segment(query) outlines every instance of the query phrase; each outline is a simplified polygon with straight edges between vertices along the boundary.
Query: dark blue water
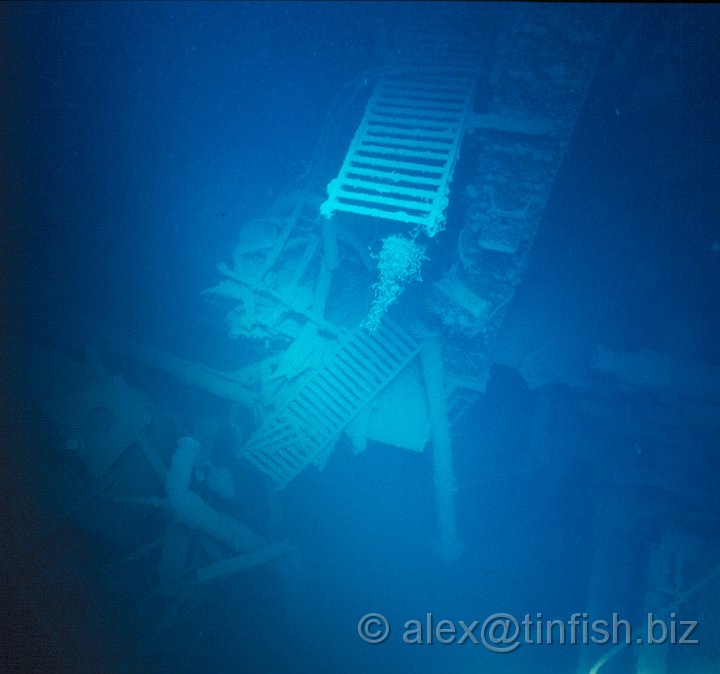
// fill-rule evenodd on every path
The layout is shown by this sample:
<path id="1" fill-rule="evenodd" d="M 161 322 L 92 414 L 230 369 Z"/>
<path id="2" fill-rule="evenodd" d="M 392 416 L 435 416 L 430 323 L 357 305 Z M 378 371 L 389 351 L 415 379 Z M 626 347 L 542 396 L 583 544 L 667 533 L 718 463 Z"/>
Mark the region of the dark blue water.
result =
<path id="1" fill-rule="evenodd" d="M 712 6 L 689 6 L 627 6 L 615 21 L 559 172 L 504 328 L 486 391 L 455 427 L 456 510 L 464 554 L 449 564 L 433 553 L 435 521 L 431 456 L 376 444 L 356 457 L 343 439 L 324 472 L 308 469 L 281 494 L 285 535 L 299 546 L 305 573 L 306 595 L 288 614 L 286 593 L 275 572 L 262 567 L 229 578 L 179 609 L 184 619 L 155 637 L 160 615 L 142 613 L 136 602 L 153 589 L 146 569 L 123 576 L 126 590 L 94 571 L 158 534 L 151 522 L 137 541 L 118 542 L 80 517 L 50 517 L 54 502 L 42 503 L 43 464 L 31 459 L 42 430 L 17 419 L 15 386 L 24 373 L 9 359 L 3 416 L 13 417 L 3 433 L 3 555 L 8 561 L 2 583 L 0 644 L 18 671 L 426 673 L 584 672 L 604 651 L 582 656 L 582 645 L 527 646 L 501 656 L 480 645 L 403 644 L 403 623 L 427 616 L 469 624 L 497 612 L 564 619 L 589 609 L 642 622 L 649 565 L 675 540 L 683 539 L 685 591 L 718 564 L 720 400 L 711 393 L 720 364 L 720 15 Z M 500 29 L 538 8 L 525 5 L 345 2 L 2 3 L 1 7 L 2 213 L 2 340 L 67 346 L 63 334 L 82 315 L 150 345 L 223 369 L 234 369 L 257 357 L 227 337 L 222 313 L 200 293 L 219 281 L 215 265 L 230 258 L 242 224 L 259 216 L 282 194 L 310 187 L 320 193 L 337 172 L 367 99 L 362 76 L 383 64 L 385 37 L 415 18 L 433 15 L 485 40 L 490 68 Z M 700 644 L 691 658 L 675 648 L 667 672 L 720 672 L 718 611 L 716 580 L 686 600 L 684 617 L 699 621 Z M 665 353 L 671 365 L 648 387 L 591 368 L 597 350 Z M 187 387 L 129 369 L 126 375 L 185 419 L 216 414 L 218 402 Z M 371 646 L 358 638 L 357 621 L 369 611 L 384 614 L 394 629 L 387 643 Z M 269 505 L 263 487 L 242 476 L 244 517 L 260 520 Z M 601 672 L 635 672 L 638 655 L 627 650 Z M 439 235 L 437 259 L 452 259 L 455 244 Z M 593 571 L 596 560 L 618 560 L 605 577 Z M 334 125 L 316 162 L 312 159 L 330 117 Z M 537 376 L 551 372 L 539 386 L 527 381 L 522 362 Z"/>

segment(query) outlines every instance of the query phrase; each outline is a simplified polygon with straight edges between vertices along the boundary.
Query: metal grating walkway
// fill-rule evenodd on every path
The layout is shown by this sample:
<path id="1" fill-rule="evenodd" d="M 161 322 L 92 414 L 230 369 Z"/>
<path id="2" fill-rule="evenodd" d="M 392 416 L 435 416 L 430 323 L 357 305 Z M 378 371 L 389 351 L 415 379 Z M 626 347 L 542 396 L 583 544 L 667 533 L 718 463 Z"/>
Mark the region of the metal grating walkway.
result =
<path id="1" fill-rule="evenodd" d="M 473 99 L 476 79 L 473 67 L 477 62 L 477 58 L 467 58 L 467 52 L 452 51 L 446 42 L 441 49 L 433 51 L 419 35 L 409 47 L 407 38 L 401 42 L 391 68 L 377 83 L 338 175 L 327 187 L 328 197 L 321 207 L 321 214 L 329 218 L 338 211 L 408 223 L 423 228 L 430 237 L 443 228 L 450 183 Z"/>
<path id="2" fill-rule="evenodd" d="M 474 90 L 474 79 L 466 75 L 450 77 L 442 73 L 429 72 L 412 78 L 391 75 L 384 77 L 376 86 L 337 178 L 328 185 L 328 198 L 321 207 L 321 213 L 328 217 L 339 211 L 403 222 L 422 227 L 432 234 L 442 228 L 448 199 L 448 187 L 455 164 Z"/>
<path id="3" fill-rule="evenodd" d="M 316 372 L 285 408 L 253 435 L 243 449 L 243 456 L 258 469 L 272 479 L 278 487 L 283 487 L 309 464 L 324 465 L 337 438 L 344 428 L 412 359 L 419 352 L 419 344 L 397 326 L 385 320 L 374 334 L 360 329 L 341 345 L 327 364 Z"/>

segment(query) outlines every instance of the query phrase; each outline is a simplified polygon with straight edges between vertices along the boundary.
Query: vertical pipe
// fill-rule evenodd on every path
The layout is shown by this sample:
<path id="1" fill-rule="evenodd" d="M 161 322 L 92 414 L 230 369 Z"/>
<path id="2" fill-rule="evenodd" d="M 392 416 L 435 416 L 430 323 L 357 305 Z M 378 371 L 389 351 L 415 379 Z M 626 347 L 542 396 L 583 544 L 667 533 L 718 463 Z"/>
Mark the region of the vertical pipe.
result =
<path id="1" fill-rule="evenodd" d="M 313 307 L 313 313 L 320 318 L 324 317 L 325 308 L 334 270 L 339 266 L 339 254 L 335 224 L 329 219 L 323 216 L 319 216 L 318 220 L 322 234 L 323 256 L 321 261 L 320 272 L 316 283 L 315 292 L 315 299 Z"/>
<path id="2" fill-rule="evenodd" d="M 339 261 L 339 255 L 335 223 L 326 217 L 321 216 L 319 217 L 322 234 L 323 250 L 323 256 L 324 262 L 328 270 L 333 271 L 338 267 Z"/>
<path id="3" fill-rule="evenodd" d="M 321 262 L 320 269 L 314 291 L 314 300 L 312 308 L 313 315 L 319 320 L 324 319 L 327 300 L 333 275 L 333 272 L 326 266 L 324 258 Z"/>
<path id="4" fill-rule="evenodd" d="M 462 551 L 462 546 L 457 537 L 455 510 L 455 494 L 457 490 L 453 471 L 451 437 L 445 398 L 441 343 L 439 337 L 431 337 L 424 342 L 421 352 L 421 359 L 426 390 L 431 431 L 436 513 L 438 528 L 438 538 L 436 550 L 440 557 L 449 561 L 456 559 Z"/>

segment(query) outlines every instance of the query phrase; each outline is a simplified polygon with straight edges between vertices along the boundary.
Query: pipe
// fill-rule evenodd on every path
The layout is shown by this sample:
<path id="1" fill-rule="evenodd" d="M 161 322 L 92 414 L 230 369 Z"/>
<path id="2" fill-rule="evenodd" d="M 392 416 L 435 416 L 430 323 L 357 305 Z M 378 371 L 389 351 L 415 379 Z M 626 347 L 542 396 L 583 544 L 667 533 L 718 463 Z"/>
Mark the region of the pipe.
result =
<path id="1" fill-rule="evenodd" d="M 455 494 L 457 489 L 453 470 L 451 436 L 445 398 L 441 343 L 439 337 L 431 337 L 424 342 L 421 351 L 421 359 L 426 390 L 431 430 L 436 512 L 439 536 L 436 545 L 436 551 L 443 560 L 452 561 L 460 555 L 463 547 L 457 537 L 455 510 Z"/>

